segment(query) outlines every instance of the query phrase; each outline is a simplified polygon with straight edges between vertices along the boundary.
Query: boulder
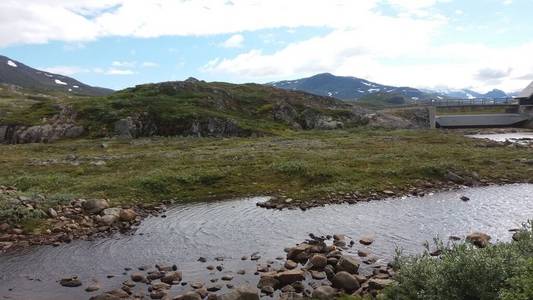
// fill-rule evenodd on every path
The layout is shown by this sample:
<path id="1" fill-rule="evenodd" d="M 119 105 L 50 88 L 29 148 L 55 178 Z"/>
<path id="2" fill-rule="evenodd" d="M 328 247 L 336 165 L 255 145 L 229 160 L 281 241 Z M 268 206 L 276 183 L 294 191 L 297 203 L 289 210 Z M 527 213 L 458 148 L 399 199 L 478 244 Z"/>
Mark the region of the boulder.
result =
<path id="1" fill-rule="evenodd" d="M 104 209 L 109 208 L 109 204 L 107 200 L 103 199 L 92 199 L 86 201 L 82 203 L 82 208 L 87 212 L 91 214 L 98 214 L 104 210 Z"/>
<path id="2" fill-rule="evenodd" d="M 300 270 L 289 270 L 287 271 L 281 272 L 276 275 L 276 277 L 280 282 L 282 286 L 294 283 L 295 282 L 305 280 L 304 271 Z"/>
<path id="3" fill-rule="evenodd" d="M 142 282 L 146 281 L 146 278 L 143 273 L 139 272 L 135 272 L 131 274 L 131 280 L 135 282 Z"/>
<path id="4" fill-rule="evenodd" d="M 328 262 L 326 257 L 324 255 L 320 254 L 315 254 L 309 261 L 309 263 L 313 269 L 318 270 L 323 270 L 325 266 L 326 266 Z"/>
<path id="5" fill-rule="evenodd" d="M 376 290 L 380 290 L 394 283 L 394 281 L 390 279 L 379 279 L 373 278 L 368 280 L 368 284 L 369 288 Z"/>
<path id="6" fill-rule="evenodd" d="M 104 216 L 108 215 L 112 215 L 116 217 L 118 219 L 120 215 L 120 213 L 122 209 L 117 207 L 112 207 L 114 208 L 107 208 L 102 211 L 102 215 Z"/>
<path id="7" fill-rule="evenodd" d="M 336 297 L 337 291 L 335 288 L 328 286 L 320 286 L 313 291 L 312 296 L 313 299 L 322 300 L 326 300 L 335 299 Z"/>
<path id="8" fill-rule="evenodd" d="M 297 263 L 291 260 L 287 260 L 285 264 L 284 265 L 285 268 L 289 270 L 295 269 L 298 265 Z"/>
<path id="9" fill-rule="evenodd" d="M 133 221 L 136 219 L 137 215 L 137 213 L 132 209 L 122 209 L 119 214 L 120 221 L 129 222 Z"/>
<path id="10" fill-rule="evenodd" d="M 265 291 L 269 288 L 274 289 L 274 290 L 278 288 L 280 284 L 280 280 L 276 279 L 274 275 L 264 275 L 263 277 L 262 275 L 257 285 L 257 289 L 258 287 L 261 291 Z"/>
<path id="11" fill-rule="evenodd" d="M 370 245 L 374 242 L 374 238 L 371 236 L 366 236 L 362 238 L 361 238 L 359 242 L 364 245 Z"/>
<path id="12" fill-rule="evenodd" d="M 97 219 L 97 221 L 98 223 L 103 225 L 110 226 L 115 223 L 118 219 L 118 217 L 114 215 L 110 214 L 109 215 L 105 215 Z"/>
<path id="13" fill-rule="evenodd" d="M 339 272 L 338 272 L 332 280 L 332 286 L 336 288 L 341 289 L 351 294 L 352 293 L 360 288 L 360 285 L 357 279 L 353 276 L 347 272 L 343 271 Z"/>
<path id="14" fill-rule="evenodd" d="M 260 300 L 259 296 L 258 292 L 259 292 L 256 288 L 249 286 L 245 285 L 247 286 L 241 286 L 229 293 L 222 295 L 217 296 L 217 300 Z"/>
<path id="15" fill-rule="evenodd" d="M 169 272 L 164 275 L 161 279 L 161 283 L 162 282 L 169 284 L 173 284 L 178 283 L 182 280 L 182 273 L 178 271 L 172 271 L 174 272 Z"/>
<path id="16" fill-rule="evenodd" d="M 491 238 L 490 236 L 484 233 L 478 232 L 474 232 L 470 234 L 466 237 L 467 241 L 480 248 L 484 248 L 489 245 L 489 242 Z"/>
<path id="17" fill-rule="evenodd" d="M 194 292 L 189 292 L 187 293 L 182 295 L 174 298 L 174 300 L 202 300 L 202 298 L 198 293 Z"/>
<path id="18" fill-rule="evenodd" d="M 359 262 L 356 258 L 350 256 L 344 255 L 343 254 L 339 260 L 336 266 L 336 271 L 339 272 L 343 271 L 347 272 L 351 274 L 356 274 L 358 271 L 360 263 Z"/>

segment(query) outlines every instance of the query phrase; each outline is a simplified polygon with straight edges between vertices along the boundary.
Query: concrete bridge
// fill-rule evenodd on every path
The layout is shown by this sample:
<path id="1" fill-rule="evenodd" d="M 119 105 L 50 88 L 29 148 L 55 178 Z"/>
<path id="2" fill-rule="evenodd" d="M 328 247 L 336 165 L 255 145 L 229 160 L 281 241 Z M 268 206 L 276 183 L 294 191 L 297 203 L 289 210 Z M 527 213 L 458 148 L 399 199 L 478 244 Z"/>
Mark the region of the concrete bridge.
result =
<path id="1" fill-rule="evenodd" d="M 442 127 L 447 128 L 504 127 L 518 127 L 533 128 L 533 83 L 527 88 L 531 90 L 526 93 L 523 92 L 519 98 L 494 99 L 462 99 L 432 100 L 429 105 L 430 124 L 432 128 Z"/>

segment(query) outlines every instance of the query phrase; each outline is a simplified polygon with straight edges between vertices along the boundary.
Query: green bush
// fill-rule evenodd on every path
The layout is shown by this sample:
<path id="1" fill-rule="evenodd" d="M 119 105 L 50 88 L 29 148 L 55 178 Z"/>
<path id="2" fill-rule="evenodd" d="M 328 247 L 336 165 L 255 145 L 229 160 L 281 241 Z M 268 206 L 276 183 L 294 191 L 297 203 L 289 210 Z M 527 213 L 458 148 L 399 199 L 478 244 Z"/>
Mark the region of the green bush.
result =
<path id="1" fill-rule="evenodd" d="M 384 292 L 386 299 L 397 300 L 412 299 L 451 300 L 486 300 L 501 299 L 505 300 L 516 299 L 532 299 L 533 291 L 533 236 L 530 223 L 518 236 L 518 241 L 493 245 L 483 249 L 478 249 L 469 244 L 459 244 L 446 248 L 440 244 L 439 249 L 443 252 L 439 258 L 433 257 L 427 252 L 422 255 L 413 257 L 397 256 L 394 266 L 399 270 L 396 278 L 398 285 L 392 286 Z"/>

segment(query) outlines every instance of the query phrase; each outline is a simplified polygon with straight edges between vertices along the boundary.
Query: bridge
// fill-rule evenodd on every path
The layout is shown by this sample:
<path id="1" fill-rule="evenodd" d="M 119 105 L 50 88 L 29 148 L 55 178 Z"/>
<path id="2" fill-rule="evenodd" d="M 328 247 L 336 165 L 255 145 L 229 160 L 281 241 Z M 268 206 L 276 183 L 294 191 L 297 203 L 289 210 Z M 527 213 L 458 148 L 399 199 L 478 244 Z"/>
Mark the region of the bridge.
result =
<path id="1" fill-rule="evenodd" d="M 489 127 L 512 127 L 512 126 L 533 128 L 533 90 L 531 95 L 527 98 L 478 99 L 433 99 L 427 102 L 429 109 L 431 128 L 442 127 L 448 128 Z"/>

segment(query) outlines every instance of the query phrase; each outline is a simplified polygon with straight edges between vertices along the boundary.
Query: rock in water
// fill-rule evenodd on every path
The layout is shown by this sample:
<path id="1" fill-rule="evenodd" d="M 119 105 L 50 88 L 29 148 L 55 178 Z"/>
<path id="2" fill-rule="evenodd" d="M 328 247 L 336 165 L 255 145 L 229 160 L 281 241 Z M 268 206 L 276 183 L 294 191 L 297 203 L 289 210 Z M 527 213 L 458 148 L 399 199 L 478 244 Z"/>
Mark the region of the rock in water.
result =
<path id="1" fill-rule="evenodd" d="M 289 284 L 291 284 L 295 282 L 304 280 L 305 279 L 304 272 L 301 270 L 288 270 L 290 271 L 286 271 L 276 274 L 276 278 L 279 280 L 282 285 L 283 286 Z"/>
<path id="2" fill-rule="evenodd" d="M 374 242 L 374 238 L 370 236 L 366 236 L 362 238 L 361 238 L 359 242 L 364 245 L 370 245 Z"/>
<path id="3" fill-rule="evenodd" d="M 177 297 L 173 299 L 180 300 L 202 300 L 202 298 L 198 293 L 194 292 L 189 292 L 185 294 Z"/>
<path id="4" fill-rule="evenodd" d="M 256 288 L 249 286 L 241 286 L 227 294 L 217 296 L 216 300 L 259 300 L 258 290 Z"/>
<path id="5" fill-rule="evenodd" d="M 181 272 L 175 271 L 173 272 L 169 272 L 164 275 L 161 279 L 161 283 L 162 282 L 169 284 L 172 284 L 180 282 L 182 280 L 182 276 Z"/>
<path id="6" fill-rule="evenodd" d="M 60 280 L 60 285 L 64 286 L 65 287 L 78 287 L 82 285 L 82 283 L 80 279 L 76 276 L 72 276 L 74 277 L 64 278 Z"/>
<path id="7" fill-rule="evenodd" d="M 470 234 L 466 237 L 467 241 L 480 248 L 484 248 L 489 245 L 489 242 L 491 238 L 490 236 L 484 233 L 478 232 L 474 232 Z"/>
<path id="8" fill-rule="evenodd" d="M 312 299 L 323 300 L 335 299 L 335 298 L 337 291 L 336 289 L 329 286 L 320 286 L 313 291 L 312 295 Z"/>
<path id="9" fill-rule="evenodd" d="M 324 268 L 327 264 L 327 259 L 324 255 L 318 254 L 316 254 L 309 260 L 309 264 L 310 263 L 312 268 L 316 270 L 323 270 Z"/>
<path id="10" fill-rule="evenodd" d="M 463 195 L 460 199 L 465 202 L 469 201 L 471 199 L 468 197 L 464 196 Z"/>
<path id="11" fill-rule="evenodd" d="M 358 260 L 353 257 L 345 255 L 343 255 L 339 260 L 336 267 L 336 271 L 338 272 L 343 271 L 347 272 L 351 274 L 356 274 L 359 268 L 360 264 Z"/>
<path id="12" fill-rule="evenodd" d="M 359 289 L 360 285 L 357 279 L 347 272 L 341 271 L 342 272 L 338 272 L 332 280 L 332 286 L 336 288 L 342 289 L 348 293 L 352 293 L 358 289 Z"/>

